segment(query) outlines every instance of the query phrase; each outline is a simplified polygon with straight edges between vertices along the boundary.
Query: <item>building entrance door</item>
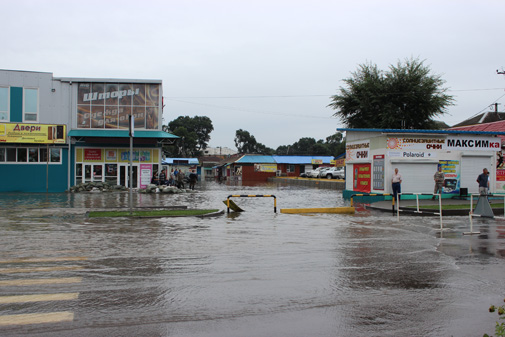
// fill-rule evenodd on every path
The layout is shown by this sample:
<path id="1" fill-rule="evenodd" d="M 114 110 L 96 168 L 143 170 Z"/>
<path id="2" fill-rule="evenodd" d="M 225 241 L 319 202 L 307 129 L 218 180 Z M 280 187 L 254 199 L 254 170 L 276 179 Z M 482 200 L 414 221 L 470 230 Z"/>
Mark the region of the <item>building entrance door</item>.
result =
<path id="1" fill-rule="evenodd" d="M 119 170 L 119 177 L 120 181 L 119 184 L 124 186 L 129 187 L 130 182 L 129 175 L 130 168 L 128 163 L 128 165 L 120 165 Z M 136 188 L 138 187 L 138 177 L 139 179 L 138 172 L 138 166 L 133 164 L 132 168 L 133 186 L 131 187 Z"/>

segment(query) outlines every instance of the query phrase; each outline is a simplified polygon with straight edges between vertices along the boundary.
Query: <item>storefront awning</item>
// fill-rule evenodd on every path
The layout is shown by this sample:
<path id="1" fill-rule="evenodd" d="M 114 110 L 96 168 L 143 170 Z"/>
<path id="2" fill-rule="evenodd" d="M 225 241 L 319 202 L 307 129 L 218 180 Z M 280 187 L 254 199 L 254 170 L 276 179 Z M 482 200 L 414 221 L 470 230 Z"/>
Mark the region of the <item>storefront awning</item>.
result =
<path id="1" fill-rule="evenodd" d="M 68 135 L 70 137 L 90 137 L 113 138 L 129 138 L 129 130 L 71 130 Z M 179 137 L 164 131 L 145 131 L 135 130 L 134 134 L 134 138 L 146 138 L 169 139 L 175 139 L 179 138 Z"/>

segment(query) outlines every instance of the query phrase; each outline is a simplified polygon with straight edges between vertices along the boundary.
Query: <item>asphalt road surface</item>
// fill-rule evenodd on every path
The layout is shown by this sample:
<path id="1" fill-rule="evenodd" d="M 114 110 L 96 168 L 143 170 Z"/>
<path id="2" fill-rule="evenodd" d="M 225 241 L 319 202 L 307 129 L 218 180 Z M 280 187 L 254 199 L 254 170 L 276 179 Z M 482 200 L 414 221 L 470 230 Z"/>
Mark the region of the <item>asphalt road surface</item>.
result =
<path id="1" fill-rule="evenodd" d="M 196 192 L 176 195 L 134 195 L 134 207 L 187 206 L 191 208 L 226 208 L 222 202 L 230 194 L 272 194 L 277 196 L 277 214 L 271 198 L 236 198 L 232 199 L 246 212 L 225 214 L 215 218 L 89 219 L 84 216 L 87 210 L 129 206 L 128 193 L 110 194 L 91 193 L 75 194 L 0 194 L 0 336 L 368 336 L 480 336 L 486 333 L 493 334 L 498 315 L 487 312 L 490 304 L 501 305 L 505 296 L 505 221 L 497 219 L 474 219 L 474 229 L 481 233 L 470 236 L 461 234 L 469 230 L 469 217 L 444 217 L 445 232 L 439 233 L 439 218 L 402 217 L 399 222 L 392 215 L 358 208 L 356 215 L 334 214 L 281 214 L 278 209 L 304 207 L 335 207 L 347 205 L 339 191 L 286 186 L 271 184 L 247 187 L 209 183 L 197 185 Z"/>

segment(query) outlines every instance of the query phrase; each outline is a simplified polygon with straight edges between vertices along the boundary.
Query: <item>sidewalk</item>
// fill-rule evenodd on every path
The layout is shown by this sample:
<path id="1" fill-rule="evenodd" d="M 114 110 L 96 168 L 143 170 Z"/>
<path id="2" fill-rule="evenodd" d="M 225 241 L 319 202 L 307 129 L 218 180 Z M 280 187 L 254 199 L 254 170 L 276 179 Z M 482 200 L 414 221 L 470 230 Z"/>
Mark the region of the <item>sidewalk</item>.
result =
<path id="1" fill-rule="evenodd" d="M 438 208 L 436 209 L 423 209 L 423 206 L 432 205 L 439 205 L 439 200 L 423 199 L 419 199 L 419 209 L 424 213 L 415 213 L 417 204 L 415 199 L 407 199 L 405 200 L 400 200 L 400 213 L 407 213 L 410 215 L 439 216 L 438 214 L 433 214 L 439 212 Z M 452 215 L 459 216 L 468 216 L 470 205 L 470 199 L 466 200 L 456 199 L 442 199 L 442 207 L 445 205 L 456 205 L 467 206 L 466 209 L 457 209 L 443 210 L 441 215 L 448 216 Z M 366 206 L 369 209 L 373 209 L 385 212 L 392 212 L 392 200 L 386 201 L 378 201 Z M 493 208 L 493 213 L 496 215 L 503 215 L 504 211 L 503 206 L 499 208 Z M 490 204 L 497 203 L 503 203 L 503 197 L 496 199 L 490 198 Z M 477 203 L 477 198 L 474 198 L 473 203 L 474 209 Z M 395 206 L 395 215 L 396 213 L 396 204 Z"/>

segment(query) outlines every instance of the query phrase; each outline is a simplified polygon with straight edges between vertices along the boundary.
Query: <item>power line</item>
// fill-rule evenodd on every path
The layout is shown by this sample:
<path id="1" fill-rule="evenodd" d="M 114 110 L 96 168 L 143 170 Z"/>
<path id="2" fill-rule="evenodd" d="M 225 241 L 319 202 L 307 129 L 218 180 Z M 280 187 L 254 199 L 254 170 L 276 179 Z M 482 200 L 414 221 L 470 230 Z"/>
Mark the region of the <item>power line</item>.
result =
<path id="1" fill-rule="evenodd" d="M 241 108 L 228 106 L 222 106 L 210 104 L 192 102 L 176 99 L 166 98 L 166 100 L 183 103 L 203 106 L 216 108 L 228 110 L 239 111 L 251 113 L 256 113 L 270 115 L 275 115 L 291 117 L 296 117 L 316 119 L 338 119 L 335 117 L 328 117 L 308 115 L 292 114 L 286 113 L 272 112 L 268 112 Z"/>
<path id="2" fill-rule="evenodd" d="M 242 96 L 176 96 L 172 97 L 168 96 L 165 96 L 166 99 L 174 100 L 181 99 L 251 99 L 274 98 L 298 98 L 321 97 L 330 97 L 336 94 L 313 94 L 311 95 L 264 95 Z M 444 92 L 461 92 L 482 91 L 505 90 L 505 88 L 477 88 L 473 89 L 449 89 Z M 405 92 L 391 92 L 386 94 L 405 94 Z"/>

